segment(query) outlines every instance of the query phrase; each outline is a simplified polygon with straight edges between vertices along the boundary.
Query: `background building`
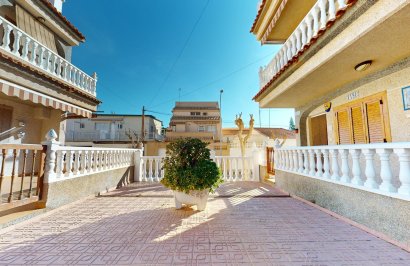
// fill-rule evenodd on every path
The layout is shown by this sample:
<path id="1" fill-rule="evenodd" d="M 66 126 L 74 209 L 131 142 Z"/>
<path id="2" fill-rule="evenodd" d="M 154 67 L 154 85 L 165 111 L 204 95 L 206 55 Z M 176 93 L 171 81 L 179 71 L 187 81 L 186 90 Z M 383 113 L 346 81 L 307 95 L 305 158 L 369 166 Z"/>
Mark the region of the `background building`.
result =
<path id="1" fill-rule="evenodd" d="M 209 143 L 219 142 L 221 138 L 221 123 L 220 110 L 218 102 L 176 102 L 175 106 L 172 111 L 173 115 L 170 121 L 170 124 L 166 134 L 166 140 L 171 141 L 180 138 L 190 137 L 194 138 L 198 138 L 204 141 L 211 142 Z"/>
<path id="2" fill-rule="evenodd" d="M 5 0 L 0 2 L 0 14 L 1 18 L 0 35 L 2 42 L 0 52 L 0 143 L 39 143 L 44 140 L 44 136 L 49 129 L 54 128 L 58 132 L 62 120 L 66 114 L 73 114 L 83 117 L 91 117 L 91 113 L 96 110 L 100 102 L 96 97 L 96 75 L 90 76 L 86 74 L 71 63 L 72 46 L 76 46 L 85 41 L 85 36 L 62 15 L 62 1 L 32 0 Z M 61 127 L 64 131 L 64 122 Z M 65 141 L 61 137 L 59 141 Z"/>
<path id="3" fill-rule="evenodd" d="M 134 140 L 135 145 L 139 141 L 162 141 L 163 137 L 161 133 L 162 127 L 162 122 L 153 116 L 149 115 L 144 115 L 144 127 L 145 135 L 143 140 L 141 135 L 142 125 L 142 116 L 140 115 L 103 114 L 96 114 L 92 118 L 84 119 L 68 119 L 65 135 L 66 145 L 79 146 L 106 146 L 131 147 Z"/>

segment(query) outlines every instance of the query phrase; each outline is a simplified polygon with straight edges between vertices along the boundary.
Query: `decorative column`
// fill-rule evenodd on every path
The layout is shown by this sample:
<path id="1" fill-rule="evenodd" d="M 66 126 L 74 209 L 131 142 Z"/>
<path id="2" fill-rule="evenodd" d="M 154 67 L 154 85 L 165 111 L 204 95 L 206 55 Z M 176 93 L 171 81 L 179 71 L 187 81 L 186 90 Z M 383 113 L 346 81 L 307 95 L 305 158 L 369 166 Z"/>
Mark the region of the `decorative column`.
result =
<path id="1" fill-rule="evenodd" d="M 341 155 L 342 164 L 341 166 L 342 176 L 340 181 L 346 183 L 350 183 L 349 169 L 348 158 L 349 150 L 347 149 L 343 149 L 340 151 Z"/>
<path id="2" fill-rule="evenodd" d="M 331 166 L 332 170 L 332 174 L 331 179 L 334 180 L 338 181 L 340 179 L 339 172 L 338 155 L 338 151 L 337 149 L 334 149 L 330 150 L 330 151 L 332 159 L 332 163 Z"/>
<path id="3" fill-rule="evenodd" d="M 380 174 L 382 181 L 382 183 L 379 188 L 381 191 L 390 192 L 397 192 L 397 189 L 393 186 L 392 181 L 393 175 L 390 164 L 390 156 L 393 150 L 391 149 L 377 149 L 376 151 L 379 156 L 381 163 L 381 167 Z"/>
<path id="4" fill-rule="evenodd" d="M 352 172 L 353 176 L 352 183 L 353 184 L 361 186 L 365 185 L 361 177 L 360 161 L 360 157 L 361 151 L 360 149 L 352 149 L 354 150 L 350 150 L 350 152 L 352 159 Z"/>
<path id="5" fill-rule="evenodd" d="M 317 170 L 315 176 L 318 177 L 322 177 L 323 173 L 323 169 L 322 160 L 321 151 L 320 149 L 316 149 L 315 151 L 317 164 L 316 165 Z"/>
<path id="6" fill-rule="evenodd" d="M 404 149 L 399 149 L 395 150 L 395 151 L 399 158 L 400 168 L 399 177 L 401 184 L 400 188 L 398 189 L 398 193 L 403 195 L 410 196 L 410 149 L 402 148 Z"/>
<path id="7" fill-rule="evenodd" d="M 374 189 L 378 189 L 379 185 L 377 183 L 375 179 L 376 175 L 374 164 L 374 158 L 375 150 L 373 149 L 364 149 L 363 152 L 366 162 L 366 166 L 365 170 L 366 180 L 364 184 L 365 187 Z"/>
<path id="8" fill-rule="evenodd" d="M 330 173 L 329 156 L 329 150 L 325 149 L 322 149 L 323 156 L 324 160 L 324 164 L 323 169 L 324 167 L 323 177 L 327 179 L 331 178 L 330 177 Z"/>
<path id="9" fill-rule="evenodd" d="M 45 165 L 44 179 L 44 183 L 50 183 L 55 181 L 56 177 L 56 172 L 54 171 L 56 164 L 56 152 L 59 148 L 60 147 L 60 143 L 56 140 L 58 136 L 54 129 L 52 129 L 45 135 L 46 141 L 42 142 L 42 145 L 48 146 L 47 147 Z"/>

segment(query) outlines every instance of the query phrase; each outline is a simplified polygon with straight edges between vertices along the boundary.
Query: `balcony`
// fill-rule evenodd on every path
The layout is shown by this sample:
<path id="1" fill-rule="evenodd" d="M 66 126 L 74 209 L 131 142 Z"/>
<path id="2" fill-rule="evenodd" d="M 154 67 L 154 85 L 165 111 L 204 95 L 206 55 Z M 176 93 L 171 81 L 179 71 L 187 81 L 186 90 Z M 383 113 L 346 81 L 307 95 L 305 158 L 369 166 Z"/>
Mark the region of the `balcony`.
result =
<path id="1" fill-rule="evenodd" d="M 2 43 L 0 47 L 1 52 L 5 52 L 6 56 L 10 55 L 13 59 L 17 59 L 19 63 L 32 69 L 39 73 L 59 82 L 67 86 L 72 87 L 88 96 L 96 97 L 96 88 L 97 78 L 96 73 L 91 77 L 69 62 L 39 42 L 31 36 L 4 18 L 0 16 L 0 36 Z"/>
<path id="2" fill-rule="evenodd" d="M 90 130 L 86 131 L 69 131 L 66 133 L 65 140 L 68 142 L 112 142 L 116 141 L 129 142 L 131 141 L 127 134 L 125 134 L 129 131 L 123 130 L 118 130 L 113 132 L 102 130 Z M 151 132 L 146 134 L 145 140 L 162 140 L 162 136 L 154 132 Z M 133 136 L 133 137 L 135 141 L 135 136 Z"/>
<path id="3" fill-rule="evenodd" d="M 212 132 L 175 132 L 171 131 L 166 133 L 166 140 L 171 141 L 180 138 L 189 138 L 187 137 L 202 139 L 200 140 L 208 141 L 217 140 L 218 138 L 216 133 Z"/>
<path id="4" fill-rule="evenodd" d="M 329 24 L 333 22 L 340 13 L 348 7 L 348 2 L 353 2 L 346 0 L 319 0 L 312 8 L 296 28 L 273 59 L 270 62 L 267 66 L 261 68 L 259 73 L 260 83 L 260 87 L 261 91 L 270 81 L 283 72 L 304 50 L 325 31 Z"/>

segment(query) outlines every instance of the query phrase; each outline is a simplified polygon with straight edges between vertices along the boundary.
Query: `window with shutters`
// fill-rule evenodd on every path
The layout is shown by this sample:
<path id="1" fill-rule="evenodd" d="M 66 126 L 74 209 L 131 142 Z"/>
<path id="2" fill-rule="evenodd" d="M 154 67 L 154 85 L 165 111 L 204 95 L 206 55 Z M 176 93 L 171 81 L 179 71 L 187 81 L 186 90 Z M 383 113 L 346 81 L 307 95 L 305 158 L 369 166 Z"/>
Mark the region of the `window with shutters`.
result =
<path id="1" fill-rule="evenodd" d="M 44 45 L 50 49 L 57 54 L 56 42 L 55 41 L 54 33 L 47 28 L 42 24 L 33 16 L 25 10 L 20 6 L 16 4 L 16 10 L 17 26 L 34 38 L 39 42 Z"/>
<path id="2" fill-rule="evenodd" d="M 389 142 L 391 141 L 390 130 L 388 119 L 386 96 L 385 92 L 376 94 L 353 102 L 339 107 L 335 108 L 335 116 L 336 136 L 337 144 L 355 144 L 366 143 Z"/>
<path id="3" fill-rule="evenodd" d="M 11 129 L 12 119 L 12 113 L 13 111 L 11 107 L 4 106 L 0 106 L 0 133 L 2 133 L 10 129 Z"/>

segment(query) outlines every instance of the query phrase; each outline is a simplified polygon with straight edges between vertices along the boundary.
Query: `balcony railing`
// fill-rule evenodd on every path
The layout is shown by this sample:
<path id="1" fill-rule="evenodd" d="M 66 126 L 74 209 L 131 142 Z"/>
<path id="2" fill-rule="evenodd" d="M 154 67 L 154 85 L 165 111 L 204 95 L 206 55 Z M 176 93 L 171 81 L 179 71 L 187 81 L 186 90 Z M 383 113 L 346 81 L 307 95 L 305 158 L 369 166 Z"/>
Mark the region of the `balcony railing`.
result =
<path id="1" fill-rule="evenodd" d="M 306 147 L 293 147 L 276 149 L 274 154 L 275 158 L 275 169 L 282 171 L 289 172 L 352 187 L 390 196 L 410 200 L 410 142 L 403 143 L 387 143 L 355 145 L 326 146 Z"/>
<path id="2" fill-rule="evenodd" d="M 93 96 L 96 96 L 96 86 L 97 78 L 95 74 L 91 77 L 57 54 L 36 40 L 31 36 L 5 19 L 6 18 L 0 16 L 0 38 L 2 41 L 0 48 L 1 49 L 18 58 L 30 65 L 48 74 L 51 78 L 56 78 L 75 87 L 84 92 Z"/>
<path id="3" fill-rule="evenodd" d="M 104 141 L 131 141 L 127 134 L 127 130 L 118 130 L 113 132 L 101 130 L 92 130 L 84 131 L 67 131 L 66 133 L 65 140 L 69 142 L 81 142 Z M 145 140 L 162 140 L 164 137 L 154 132 L 146 133 Z M 135 138 L 134 134 L 131 136 Z"/>
<path id="4" fill-rule="evenodd" d="M 274 77 L 282 72 L 287 65 L 303 51 L 307 48 L 311 42 L 319 36 L 326 28 L 329 22 L 335 21 L 337 13 L 346 9 L 349 0 L 318 0 L 302 21 L 293 32 L 276 55 L 267 66 L 261 68 L 259 72 L 260 86 L 261 89 L 265 87 L 270 81 Z"/>
<path id="5" fill-rule="evenodd" d="M 213 140 L 217 140 L 218 138 L 217 133 L 213 132 L 196 132 L 198 131 L 192 132 L 172 132 L 172 131 L 166 133 L 166 138 L 169 142 L 170 141 L 180 138 L 185 138 L 189 137 L 194 138 L 198 138 L 202 140 L 208 141 Z"/>

